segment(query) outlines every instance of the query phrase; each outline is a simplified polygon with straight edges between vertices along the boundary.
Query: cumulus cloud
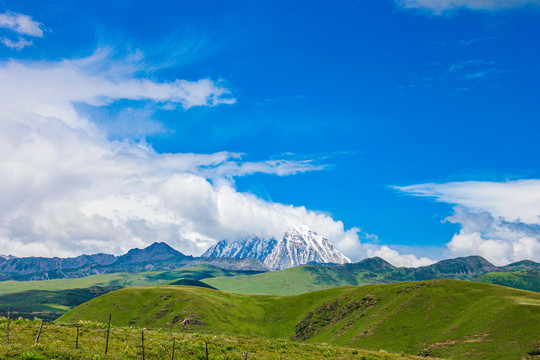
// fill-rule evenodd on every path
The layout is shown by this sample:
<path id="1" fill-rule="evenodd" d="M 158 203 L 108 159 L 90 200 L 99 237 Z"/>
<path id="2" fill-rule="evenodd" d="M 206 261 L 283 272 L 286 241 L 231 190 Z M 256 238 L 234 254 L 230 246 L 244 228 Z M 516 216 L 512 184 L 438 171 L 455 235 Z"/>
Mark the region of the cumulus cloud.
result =
<path id="1" fill-rule="evenodd" d="M 11 60 L 0 64 L 0 181 L 0 252 L 18 255 L 64 256 L 101 251 L 121 253 L 131 248 L 144 246 L 156 241 L 164 241 L 188 254 L 199 254 L 216 241 L 224 238 L 237 239 L 254 234 L 262 236 L 280 236 L 292 226 L 306 225 L 329 238 L 340 250 L 353 253 L 359 246 L 357 228 L 345 230 L 343 224 L 324 214 L 301 207 L 269 202 L 248 193 L 239 193 L 234 186 L 234 177 L 256 173 L 284 175 L 324 169 L 316 160 L 275 159 L 257 162 L 243 161 L 244 154 L 225 152 L 210 154 L 174 153 L 157 153 L 150 144 L 128 138 L 112 140 L 104 127 L 86 113 L 79 111 L 80 105 L 100 107 L 126 99 L 146 104 L 143 108 L 161 107 L 165 104 L 178 104 L 185 109 L 197 106 L 216 106 L 220 104 L 232 104 L 235 100 L 224 85 L 211 80 L 159 82 L 135 76 L 137 68 L 133 63 L 111 62 L 106 52 L 100 51 L 88 58 L 53 62 L 23 62 Z"/>
<path id="2" fill-rule="evenodd" d="M 441 14 L 446 11 L 460 8 L 474 10 L 494 11 L 508 9 L 518 8 L 526 6 L 536 6 L 540 5 L 540 0 L 396 0 L 398 5 L 404 8 L 426 10 L 436 14 Z"/>
<path id="3" fill-rule="evenodd" d="M 440 184 L 422 184 L 396 188 L 411 195 L 433 197 L 438 201 L 456 205 L 452 216 L 445 220 L 461 225 L 459 233 L 455 234 L 447 246 L 450 255 L 455 256 L 480 255 L 498 265 L 503 265 L 510 262 L 528 259 L 536 261 L 540 261 L 540 180 L 532 179 L 501 182 L 485 182 L 475 181 Z"/>

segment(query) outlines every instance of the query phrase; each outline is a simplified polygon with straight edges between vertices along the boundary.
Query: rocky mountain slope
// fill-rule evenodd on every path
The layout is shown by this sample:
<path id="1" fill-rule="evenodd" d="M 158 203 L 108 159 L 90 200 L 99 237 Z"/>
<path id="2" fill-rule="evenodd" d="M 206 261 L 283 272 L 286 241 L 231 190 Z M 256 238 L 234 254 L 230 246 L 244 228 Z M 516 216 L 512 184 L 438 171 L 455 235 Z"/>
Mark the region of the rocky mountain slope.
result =
<path id="1" fill-rule="evenodd" d="M 305 227 L 301 227 L 292 229 L 285 233 L 283 237 L 278 239 L 273 238 L 267 239 L 261 238 L 254 236 L 242 241 L 234 241 L 222 240 L 207 250 L 202 256 L 204 258 L 208 257 L 223 258 L 253 258 L 262 262 L 272 270 L 279 270 L 309 263 L 325 263 L 342 264 L 351 262 L 347 257 L 342 254 L 324 237 Z"/>

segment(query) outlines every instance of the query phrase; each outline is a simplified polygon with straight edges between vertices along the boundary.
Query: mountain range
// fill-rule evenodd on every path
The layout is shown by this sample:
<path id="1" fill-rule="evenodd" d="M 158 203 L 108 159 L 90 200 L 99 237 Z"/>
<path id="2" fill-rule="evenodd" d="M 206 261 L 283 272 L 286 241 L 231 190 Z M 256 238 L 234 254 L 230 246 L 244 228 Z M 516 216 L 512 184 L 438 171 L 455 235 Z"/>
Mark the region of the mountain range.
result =
<path id="1" fill-rule="evenodd" d="M 202 258 L 185 255 L 162 242 L 157 242 L 143 249 L 135 248 L 120 256 L 105 254 L 83 255 L 72 258 L 21 257 L 0 258 L 0 280 L 40 280 L 78 278 L 98 274 L 125 272 L 136 272 L 170 270 L 185 267 L 195 266 L 201 264 L 207 264 L 230 270 L 245 270 L 262 272 L 270 270 L 259 261 L 252 258 L 241 259 L 237 258 L 216 258 L 208 257 Z"/>
<path id="2" fill-rule="evenodd" d="M 81 278 L 90 275 L 129 272 L 165 271 L 205 264 L 229 270 L 251 271 L 251 276 L 218 277 L 204 281 L 215 288 L 232 292 L 290 294 L 345 285 L 359 285 L 408 281 L 419 281 L 442 278 L 477 281 L 502 285 L 527 290 L 540 291 L 540 264 L 528 259 L 504 266 L 496 266 L 480 256 L 473 256 L 444 260 L 431 265 L 415 268 L 396 267 L 380 258 L 370 258 L 354 263 L 337 251 L 327 239 L 306 228 L 298 228 L 287 232 L 281 239 L 252 237 L 244 241 L 220 241 L 199 257 L 185 255 L 164 243 L 155 243 L 143 249 L 133 249 L 120 256 L 105 254 L 82 255 L 74 258 L 56 258 L 35 257 L 17 258 L 10 256 L 0 257 L 0 280 L 39 280 Z"/>
<path id="3" fill-rule="evenodd" d="M 352 262 L 347 257 L 342 254 L 324 237 L 306 227 L 297 227 L 288 231 L 280 238 L 272 238 L 266 239 L 253 236 L 243 241 L 232 241 L 224 240 L 220 241 L 208 249 L 202 256 L 204 258 L 253 258 L 259 260 L 272 270 L 280 270 L 310 263 L 321 263 L 342 264 Z"/>
<path id="4" fill-rule="evenodd" d="M 499 267 L 492 264 L 481 256 L 471 256 L 445 260 L 431 265 L 416 268 L 396 267 L 378 257 L 368 258 L 356 263 L 348 263 L 340 265 L 305 265 L 278 271 L 257 274 L 248 276 L 218 277 L 202 280 L 207 284 L 221 290 L 246 294 L 258 294 L 291 295 L 340 286 L 353 285 L 362 285 L 386 283 L 394 283 L 406 281 L 421 281 L 433 279 L 453 279 L 489 283 L 531 291 L 540 292 L 540 264 L 529 260 L 522 261 Z"/>

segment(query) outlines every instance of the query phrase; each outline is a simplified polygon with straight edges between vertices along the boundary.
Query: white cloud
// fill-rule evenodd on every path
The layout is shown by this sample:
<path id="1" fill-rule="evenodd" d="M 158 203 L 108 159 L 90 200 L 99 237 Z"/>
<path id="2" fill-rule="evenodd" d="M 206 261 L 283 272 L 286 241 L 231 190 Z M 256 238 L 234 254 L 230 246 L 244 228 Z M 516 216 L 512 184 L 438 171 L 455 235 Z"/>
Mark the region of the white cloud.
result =
<path id="1" fill-rule="evenodd" d="M 419 257 L 413 254 L 403 254 L 385 245 L 381 246 L 377 245 L 366 244 L 362 246 L 365 248 L 366 256 L 369 257 L 373 257 L 377 256 L 385 260 L 395 266 L 400 267 L 416 267 L 430 265 L 436 262 L 436 261 L 427 257 Z"/>
<path id="2" fill-rule="evenodd" d="M 483 182 L 475 181 L 440 184 L 423 184 L 396 188 L 411 195 L 433 197 L 438 201 L 456 205 L 453 215 L 445 220 L 461 225 L 460 233 L 455 234 L 447 246 L 450 255 L 455 256 L 480 255 L 498 265 L 502 265 L 515 261 L 526 259 L 540 261 L 540 180 L 533 179 L 502 182 Z"/>
<path id="3" fill-rule="evenodd" d="M 7 11 L 9 12 L 0 15 L 0 28 L 7 28 L 13 31 L 22 35 L 27 35 L 37 37 L 43 37 L 42 24 L 33 20 L 30 16 L 22 14 Z"/>
<path id="4" fill-rule="evenodd" d="M 540 0 L 395 0 L 399 6 L 404 8 L 426 10 L 436 14 L 441 14 L 446 11 L 463 8 L 464 9 L 476 10 L 493 11 L 508 9 L 518 8 L 526 6 L 536 6 L 540 5 Z"/>
<path id="5" fill-rule="evenodd" d="M 329 238 L 340 250 L 353 253 L 360 246 L 356 229 L 345 230 L 342 222 L 333 220 L 330 216 L 300 207 L 264 201 L 251 194 L 237 192 L 232 178 L 258 172 L 281 175 L 323 169 L 316 162 L 308 160 L 273 160 L 258 162 L 244 162 L 241 154 L 228 152 L 208 154 L 172 153 L 158 154 L 145 141 L 110 140 L 104 126 L 97 125 L 90 117 L 79 112 L 77 104 L 88 104 L 92 106 L 110 105 L 121 99 L 128 99 L 144 103 L 147 110 L 166 104 L 179 104 L 186 109 L 195 106 L 213 106 L 235 102 L 227 88 L 210 80 L 158 82 L 134 76 L 138 68 L 132 63 L 110 62 L 110 53 L 99 51 L 89 58 L 54 62 L 27 62 L 11 61 L 0 64 L 0 191 L 0 247 L 3 253 L 18 255 L 64 256 L 101 251 L 119 253 L 157 241 L 165 241 L 186 253 L 199 254 L 215 241 L 224 238 L 236 239 L 256 233 L 262 236 L 278 236 L 293 225 L 306 225 Z"/>
<path id="6" fill-rule="evenodd" d="M 20 50 L 27 46 L 29 46 L 33 44 L 33 42 L 25 39 L 21 37 L 16 41 L 12 41 L 12 40 L 6 37 L 2 37 L 1 39 L 0 37 L 0 42 L 4 44 L 6 46 L 13 49 Z"/>
<path id="7" fill-rule="evenodd" d="M 7 11 L 6 13 L 0 14 L 0 28 L 6 28 L 20 35 L 32 36 L 41 38 L 43 35 L 42 24 L 33 20 L 30 16 Z M 0 38 L 0 42 L 11 49 L 20 50 L 25 47 L 33 45 L 32 41 L 28 40 L 22 36 L 19 36 L 17 40 L 15 40 L 5 37 Z"/>

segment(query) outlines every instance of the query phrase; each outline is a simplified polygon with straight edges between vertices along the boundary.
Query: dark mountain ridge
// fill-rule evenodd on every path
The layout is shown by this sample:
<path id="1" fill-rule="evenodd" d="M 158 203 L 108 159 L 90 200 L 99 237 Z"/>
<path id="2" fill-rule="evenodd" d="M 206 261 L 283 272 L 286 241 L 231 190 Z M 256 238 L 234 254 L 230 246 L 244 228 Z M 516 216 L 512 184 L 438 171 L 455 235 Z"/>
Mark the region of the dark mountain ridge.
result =
<path id="1" fill-rule="evenodd" d="M 9 257 L 0 263 L 0 281 L 9 280 L 40 280 L 74 278 L 107 273 L 157 271 L 170 270 L 202 264 L 208 264 L 228 270 L 246 270 L 262 272 L 269 271 L 268 267 L 258 260 L 250 258 L 200 257 L 187 256 L 162 242 L 153 244 L 143 249 L 131 249 L 126 254 L 118 256 L 103 254 L 83 255 L 71 258 L 55 258 L 35 257 L 21 258 Z M 303 267 L 322 282 L 329 282 L 335 286 L 348 284 L 355 285 L 370 283 L 388 283 L 406 281 L 419 281 L 442 278 L 466 280 L 475 280 L 530 290 L 539 291 L 537 284 L 540 277 L 540 264 L 530 260 L 525 260 L 498 267 L 478 255 L 453 259 L 443 260 L 431 265 L 416 268 L 396 267 L 379 257 L 368 258 L 356 263 L 336 264 L 311 264 Z"/>
<path id="2" fill-rule="evenodd" d="M 143 249 L 131 249 L 126 254 L 118 256 L 107 254 L 82 255 L 71 258 L 60 258 L 32 257 L 10 258 L 0 263 L 0 281 L 11 280 L 23 281 L 28 280 L 42 280 L 72 278 L 78 278 L 97 274 L 123 272 L 136 272 L 170 270 L 202 264 L 208 264 L 231 270 L 249 270 L 263 272 L 269 270 L 266 266 L 257 260 L 250 258 L 245 259 L 227 258 L 202 258 L 185 255 L 163 242 L 156 242 Z"/>

